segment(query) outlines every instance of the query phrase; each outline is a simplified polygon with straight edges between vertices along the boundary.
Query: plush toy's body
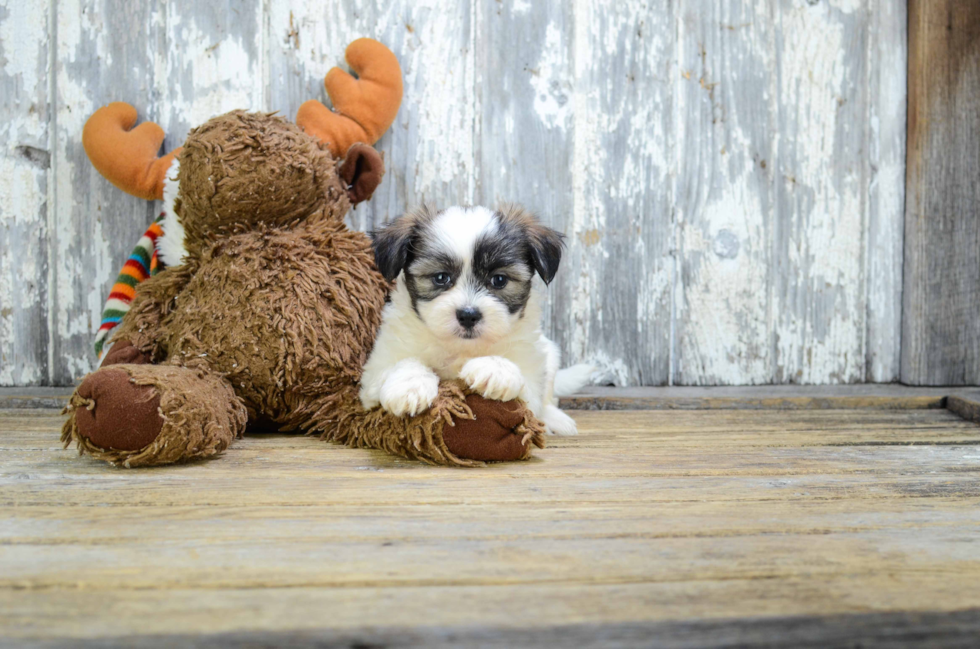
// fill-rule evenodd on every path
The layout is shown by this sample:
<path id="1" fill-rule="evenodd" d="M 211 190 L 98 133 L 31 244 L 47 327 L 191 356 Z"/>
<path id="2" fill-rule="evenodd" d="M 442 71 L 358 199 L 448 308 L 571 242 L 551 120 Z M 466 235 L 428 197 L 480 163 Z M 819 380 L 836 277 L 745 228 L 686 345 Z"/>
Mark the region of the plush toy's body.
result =
<path id="1" fill-rule="evenodd" d="M 369 197 L 384 172 L 381 157 L 367 144 L 349 142 L 350 131 L 373 142 L 394 118 L 387 87 L 388 115 L 356 115 L 366 127 L 336 129 L 317 121 L 317 107 L 304 107 L 307 131 L 276 116 L 237 111 L 215 118 L 191 132 L 175 163 L 156 157 L 157 141 L 151 158 L 121 169 L 113 156 L 92 149 L 103 141 L 136 136 L 147 124 L 128 132 L 136 117 L 130 106 L 115 104 L 98 111 L 86 129 L 86 148 L 97 167 L 113 182 L 134 194 L 160 196 L 173 189 L 173 224 L 164 227 L 169 246 L 179 248 L 180 262 L 138 284 L 131 308 L 111 337 L 114 342 L 100 369 L 85 378 L 72 396 L 63 438 L 98 457 L 128 466 L 168 463 L 217 454 L 249 426 L 318 432 L 325 438 L 443 464 L 472 464 L 474 460 L 524 459 L 534 443 L 540 446 L 542 427 L 519 402 L 498 403 L 463 393 L 459 384 L 445 383 L 431 409 L 413 418 L 397 418 L 378 409 L 365 411 L 358 400 L 358 380 L 378 327 L 388 285 L 375 267 L 369 239 L 362 233 L 349 231 L 342 220 L 352 204 Z M 332 72 L 343 93 L 356 90 L 361 102 L 369 102 L 371 84 L 394 84 L 390 70 L 378 70 L 379 63 L 398 64 L 382 45 L 361 39 L 348 48 L 348 59 L 362 76 L 357 89 Z M 154 179 L 161 167 L 171 177 Z"/>

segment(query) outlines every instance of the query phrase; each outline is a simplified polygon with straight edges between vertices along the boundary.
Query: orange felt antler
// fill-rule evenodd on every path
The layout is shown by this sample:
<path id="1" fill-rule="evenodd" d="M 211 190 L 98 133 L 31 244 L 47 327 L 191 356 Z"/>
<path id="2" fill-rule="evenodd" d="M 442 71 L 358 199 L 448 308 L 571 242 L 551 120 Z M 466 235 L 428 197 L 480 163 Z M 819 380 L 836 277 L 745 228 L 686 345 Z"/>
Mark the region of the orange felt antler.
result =
<path id="1" fill-rule="evenodd" d="M 148 121 L 132 129 L 137 119 L 137 112 L 131 105 L 121 102 L 115 102 L 99 109 L 90 117 L 83 128 L 82 141 L 85 150 L 94 167 L 115 186 L 132 195 L 149 200 L 162 199 L 164 182 L 167 171 L 179 148 L 162 157 L 157 156 L 164 139 L 164 131 L 156 124 Z"/>
<path id="2" fill-rule="evenodd" d="M 331 111 L 318 101 L 311 99 L 300 106 L 295 122 L 311 135 L 326 143 L 334 157 L 342 157 L 355 142 L 374 144 L 394 121 L 402 98 L 403 89 L 400 65 L 395 56 L 387 47 L 372 39 L 362 38 L 354 41 L 347 47 L 345 56 L 348 63 L 358 76 L 358 80 L 336 66 L 327 73 L 324 84 L 336 112 Z"/>

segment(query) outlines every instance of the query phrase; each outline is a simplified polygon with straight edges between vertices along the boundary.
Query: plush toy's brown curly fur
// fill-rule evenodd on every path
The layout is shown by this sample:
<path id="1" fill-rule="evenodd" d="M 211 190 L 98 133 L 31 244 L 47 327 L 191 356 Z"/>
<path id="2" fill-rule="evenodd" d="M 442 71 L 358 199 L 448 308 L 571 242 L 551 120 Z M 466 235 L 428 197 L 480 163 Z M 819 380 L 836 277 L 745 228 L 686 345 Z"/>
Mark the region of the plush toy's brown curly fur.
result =
<path id="1" fill-rule="evenodd" d="M 185 230 L 186 261 L 139 284 L 132 306 L 111 339 L 117 343 L 102 368 L 85 378 L 72 397 L 62 435 L 66 445 L 74 440 L 81 451 L 127 467 L 169 463 L 218 454 L 252 424 L 316 433 L 326 439 L 440 464 L 471 466 L 481 460 L 527 458 L 533 445 L 543 446 L 543 427 L 521 404 L 488 402 L 466 392 L 458 382 L 445 382 L 432 409 L 413 418 L 398 418 L 378 409 L 366 412 L 359 403 L 357 382 L 378 328 L 388 286 L 375 266 L 368 236 L 347 230 L 342 219 L 351 206 L 349 195 L 359 199 L 380 181 L 381 157 L 368 146 L 354 144 L 343 161 L 334 160 L 326 146 L 276 115 L 233 111 L 192 130 L 180 152 L 178 216 Z M 357 178 L 362 169 L 379 175 L 374 179 Z"/>

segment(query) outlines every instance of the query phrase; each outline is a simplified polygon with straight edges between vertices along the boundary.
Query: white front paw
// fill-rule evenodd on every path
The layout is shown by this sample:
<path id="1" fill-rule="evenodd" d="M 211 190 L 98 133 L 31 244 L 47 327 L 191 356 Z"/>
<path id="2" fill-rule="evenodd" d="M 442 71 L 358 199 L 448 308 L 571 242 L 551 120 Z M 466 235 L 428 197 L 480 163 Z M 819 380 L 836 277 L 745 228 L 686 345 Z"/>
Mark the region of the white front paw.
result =
<path id="1" fill-rule="evenodd" d="M 428 367 L 412 358 L 398 363 L 387 374 L 380 391 L 380 402 L 383 409 L 399 417 L 416 415 L 428 409 L 438 395 L 439 379 Z"/>
<path id="2" fill-rule="evenodd" d="M 487 399 L 507 401 L 517 398 L 524 386 L 524 378 L 519 368 L 511 360 L 498 356 L 487 356 L 472 359 L 465 364 L 460 373 L 460 378 L 464 380 L 469 387 Z"/>

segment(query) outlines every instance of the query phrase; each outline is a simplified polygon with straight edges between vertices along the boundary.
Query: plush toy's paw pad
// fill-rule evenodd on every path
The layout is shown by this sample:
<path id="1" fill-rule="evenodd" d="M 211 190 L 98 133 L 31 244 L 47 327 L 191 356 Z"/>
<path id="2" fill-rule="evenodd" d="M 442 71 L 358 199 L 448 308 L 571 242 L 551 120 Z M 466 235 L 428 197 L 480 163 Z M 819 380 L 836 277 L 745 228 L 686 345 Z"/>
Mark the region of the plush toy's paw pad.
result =
<path id="1" fill-rule="evenodd" d="M 518 397 L 524 385 L 524 379 L 520 370 L 511 360 L 498 356 L 487 356 L 472 359 L 465 364 L 460 372 L 460 376 L 471 389 L 488 399 L 503 401 L 509 401 Z"/>
<path id="2" fill-rule="evenodd" d="M 453 418 L 454 425 L 443 427 L 443 440 L 451 452 L 460 458 L 483 461 L 507 461 L 520 460 L 526 456 L 528 442 L 514 430 L 524 421 L 522 405 L 515 400 L 504 402 L 486 399 L 476 394 L 471 394 L 466 397 L 466 402 L 476 419 Z"/>
<path id="3" fill-rule="evenodd" d="M 380 401 L 383 409 L 398 417 L 409 416 L 414 416 L 428 409 L 438 395 L 439 387 L 439 378 L 429 369 L 416 361 L 398 363 L 385 380 L 380 391 Z"/>
<path id="4" fill-rule="evenodd" d="M 561 436 L 572 436 L 577 435 L 577 425 L 575 420 L 555 406 L 547 404 L 544 408 L 541 419 L 545 426 L 548 433 Z"/>
<path id="5" fill-rule="evenodd" d="M 160 414 L 160 396 L 153 386 L 137 385 L 130 380 L 130 375 L 120 369 L 109 368 L 98 371 L 88 376 L 76 389 L 76 395 L 90 403 L 89 407 L 77 407 L 74 412 L 79 435 L 88 439 L 93 445 L 106 450 L 136 451 L 144 448 L 153 442 L 161 431 L 164 421 Z"/>
<path id="6" fill-rule="evenodd" d="M 142 352 L 128 340 L 121 340 L 114 343 L 105 356 L 100 367 L 105 367 L 118 364 L 147 364 L 151 363 L 151 359 L 149 355 Z"/>

